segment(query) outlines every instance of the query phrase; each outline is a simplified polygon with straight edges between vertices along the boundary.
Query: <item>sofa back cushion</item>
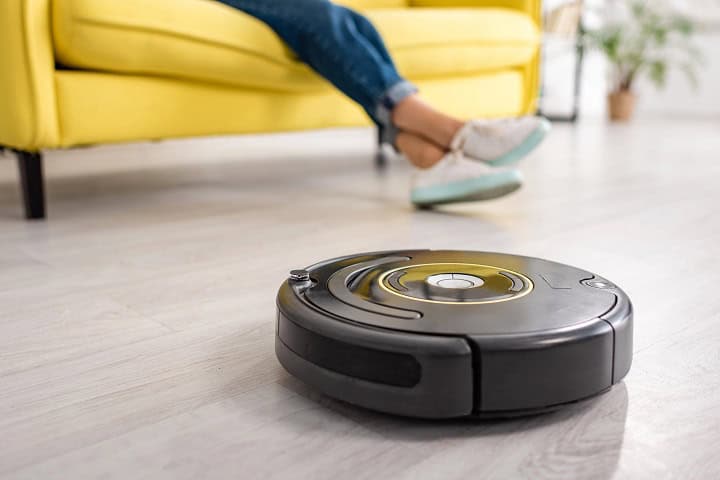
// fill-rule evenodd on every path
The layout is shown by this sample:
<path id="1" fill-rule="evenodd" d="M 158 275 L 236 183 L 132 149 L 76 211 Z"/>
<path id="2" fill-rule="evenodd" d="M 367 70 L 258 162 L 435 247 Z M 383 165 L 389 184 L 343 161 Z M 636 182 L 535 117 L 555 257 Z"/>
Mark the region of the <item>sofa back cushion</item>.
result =
<path id="1" fill-rule="evenodd" d="M 409 2 L 408 0 L 335 0 L 335 3 L 347 6 L 351 8 L 363 10 L 363 9 L 380 8 L 394 8 L 407 7 Z"/>
<path id="2" fill-rule="evenodd" d="M 409 6 L 424 7 L 468 7 L 475 8 L 482 7 L 505 8 L 530 12 L 540 3 L 539 0 L 410 0 L 406 2 Z"/>
<path id="3" fill-rule="evenodd" d="M 187 81 L 287 92 L 315 92 L 325 90 L 328 82 L 323 82 L 287 48 L 273 31 L 259 20 L 214 1 L 184 0 L 53 0 L 53 35 L 56 58 L 60 64 L 79 70 L 180 79 Z M 521 67 L 527 64 L 537 52 L 539 37 L 536 27 L 528 16 L 520 12 L 503 9 L 368 8 L 365 12 L 381 33 L 401 72 L 414 81 L 426 78 L 455 77 Z"/>

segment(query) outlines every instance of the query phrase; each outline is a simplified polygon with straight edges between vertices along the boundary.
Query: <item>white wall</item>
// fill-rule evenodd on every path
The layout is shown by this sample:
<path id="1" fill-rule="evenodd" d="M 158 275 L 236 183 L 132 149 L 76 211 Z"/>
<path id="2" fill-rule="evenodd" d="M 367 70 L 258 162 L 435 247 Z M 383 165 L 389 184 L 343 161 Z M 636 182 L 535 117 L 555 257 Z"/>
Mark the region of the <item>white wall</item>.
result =
<path id="1" fill-rule="evenodd" d="M 704 66 L 699 69 L 700 86 L 694 91 L 681 72 L 671 71 L 667 84 L 664 90 L 658 90 L 644 78 L 635 85 L 638 96 L 638 114 L 651 116 L 656 115 L 707 116 L 720 119 L 720 0 L 678 0 L 674 2 L 683 10 L 695 17 L 702 23 L 701 30 L 695 37 L 695 42 L 704 55 Z M 604 58 L 598 52 L 589 52 L 584 63 L 581 102 L 581 115 L 585 116 L 596 117 L 605 115 L 605 98 L 607 90 L 606 75 L 607 71 Z M 572 87 L 572 55 L 558 54 L 561 49 L 551 47 L 546 59 L 545 90 L 548 95 L 546 105 L 547 109 L 564 113 L 566 101 L 562 101 Z M 608 8 L 617 0 L 586 0 L 590 8 L 600 9 L 604 6 Z M 545 7 L 550 8 L 564 0 L 546 0 Z M 697 8 L 696 1 L 711 6 L 705 10 Z"/>
<path id="2" fill-rule="evenodd" d="M 720 31 L 698 34 L 696 40 L 704 55 L 704 65 L 699 72 L 700 85 L 697 90 L 693 89 L 680 72 L 674 72 L 669 76 L 667 85 L 664 90 L 657 90 L 645 80 L 641 81 L 637 86 L 637 90 L 640 96 L 639 110 L 644 113 L 655 114 L 661 113 L 669 114 L 713 116 L 720 118 Z"/>

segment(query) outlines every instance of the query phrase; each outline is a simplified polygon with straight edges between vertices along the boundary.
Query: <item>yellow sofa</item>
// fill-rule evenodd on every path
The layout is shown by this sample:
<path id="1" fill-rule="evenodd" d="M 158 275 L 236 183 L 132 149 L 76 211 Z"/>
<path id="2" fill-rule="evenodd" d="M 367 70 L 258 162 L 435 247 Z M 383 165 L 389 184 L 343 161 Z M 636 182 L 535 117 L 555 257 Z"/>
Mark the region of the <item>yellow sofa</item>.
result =
<path id="1" fill-rule="evenodd" d="M 297 60 L 268 27 L 255 19 L 211 0 L 1 0 L 0 5 L 0 145 L 17 151 L 27 218 L 41 218 L 45 215 L 41 150 L 91 144 L 224 134 L 283 131 L 369 124 L 361 110 Z M 382 33 L 402 73 L 417 84 L 427 99 L 441 108 L 462 117 L 518 115 L 534 111 L 538 85 L 538 60 L 540 0 L 346 0 L 338 2 L 363 11 Z"/>

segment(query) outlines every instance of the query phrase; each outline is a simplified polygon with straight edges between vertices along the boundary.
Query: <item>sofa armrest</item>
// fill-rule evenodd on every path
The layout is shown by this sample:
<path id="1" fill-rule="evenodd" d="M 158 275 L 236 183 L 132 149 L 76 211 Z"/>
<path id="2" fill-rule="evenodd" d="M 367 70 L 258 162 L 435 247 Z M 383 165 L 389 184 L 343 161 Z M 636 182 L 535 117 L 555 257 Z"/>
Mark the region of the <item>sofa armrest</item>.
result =
<path id="1" fill-rule="evenodd" d="M 522 11 L 529 15 L 540 28 L 542 18 L 541 13 L 542 0 L 411 0 L 410 5 L 416 7 L 486 7 L 505 8 Z"/>
<path id="2" fill-rule="evenodd" d="M 54 83 L 54 62 L 50 26 L 50 0 L 0 0 L 0 145 L 31 151 L 58 145 L 58 119 Z"/>

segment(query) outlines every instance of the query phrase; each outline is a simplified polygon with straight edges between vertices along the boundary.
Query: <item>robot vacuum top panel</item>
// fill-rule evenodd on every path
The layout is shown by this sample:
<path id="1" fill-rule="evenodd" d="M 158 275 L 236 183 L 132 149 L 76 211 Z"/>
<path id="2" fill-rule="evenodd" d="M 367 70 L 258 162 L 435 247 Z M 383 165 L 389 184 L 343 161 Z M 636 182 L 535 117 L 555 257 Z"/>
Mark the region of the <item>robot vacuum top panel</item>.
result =
<path id="1" fill-rule="evenodd" d="M 613 310 L 623 293 L 612 283 L 590 272 L 546 260 L 505 254 L 455 251 L 408 251 L 364 255 L 319 264 L 307 270 L 318 286 L 305 292 L 308 300 L 320 308 L 352 321 L 383 328 L 412 332 L 456 335 L 506 335 L 562 329 L 596 319 Z"/>

